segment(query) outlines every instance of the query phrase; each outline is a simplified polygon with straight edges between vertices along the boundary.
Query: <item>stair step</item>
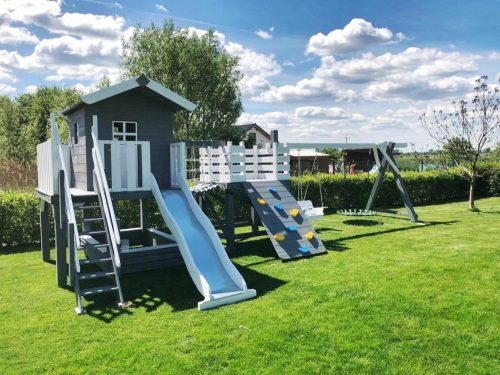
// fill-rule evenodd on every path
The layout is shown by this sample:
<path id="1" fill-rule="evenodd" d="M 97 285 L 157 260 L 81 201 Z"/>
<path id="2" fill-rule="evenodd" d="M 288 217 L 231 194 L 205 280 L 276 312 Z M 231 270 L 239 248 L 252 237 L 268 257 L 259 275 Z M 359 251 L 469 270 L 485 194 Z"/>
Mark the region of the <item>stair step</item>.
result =
<path id="1" fill-rule="evenodd" d="M 98 205 L 83 205 L 81 206 L 75 206 L 75 209 L 82 209 L 80 210 L 89 209 L 97 209 L 101 207 Z"/>
<path id="2" fill-rule="evenodd" d="M 83 231 L 78 234 L 83 235 L 89 235 L 91 236 L 105 234 L 107 233 L 103 230 L 98 230 L 100 231 Z"/>
<path id="3" fill-rule="evenodd" d="M 105 286 L 95 287 L 81 290 L 80 293 L 83 296 L 89 296 L 98 294 L 107 293 L 111 292 L 118 291 L 118 287 L 115 285 L 107 285 Z"/>
<path id="4" fill-rule="evenodd" d="M 95 218 L 78 218 L 76 219 L 77 223 L 92 222 L 96 222 L 101 221 L 104 219 L 101 217 L 97 217 Z"/>
<path id="5" fill-rule="evenodd" d="M 91 280 L 103 278 L 110 276 L 114 276 L 114 272 L 108 271 L 110 272 L 99 272 L 89 273 L 79 274 L 78 277 L 79 280 Z"/>
<path id="6" fill-rule="evenodd" d="M 111 261 L 113 259 L 109 258 L 98 258 L 94 259 L 83 259 L 79 261 L 80 265 L 97 264 Z"/>
<path id="7" fill-rule="evenodd" d="M 94 249 L 98 249 L 102 247 L 107 247 L 110 245 L 107 243 L 104 243 L 100 244 L 82 244 L 82 248 L 86 250 Z"/>

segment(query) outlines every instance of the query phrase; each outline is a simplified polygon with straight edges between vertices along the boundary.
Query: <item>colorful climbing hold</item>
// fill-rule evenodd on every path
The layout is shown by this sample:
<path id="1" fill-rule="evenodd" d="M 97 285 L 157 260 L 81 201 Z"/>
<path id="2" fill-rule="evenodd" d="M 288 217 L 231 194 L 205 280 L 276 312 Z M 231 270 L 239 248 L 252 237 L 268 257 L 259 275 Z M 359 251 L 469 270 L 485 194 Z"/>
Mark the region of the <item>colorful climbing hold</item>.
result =
<path id="1" fill-rule="evenodd" d="M 282 210 L 284 209 L 282 204 L 281 203 L 277 203 L 273 206 L 278 210 Z"/>
<path id="2" fill-rule="evenodd" d="M 314 237 L 314 232 L 310 231 L 308 232 L 307 232 L 305 236 L 308 241 L 309 239 L 309 241 L 313 239 Z"/>
<path id="3" fill-rule="evenodd" d="M 272 193 L 277 193 L 277 189 L 274 187 L 272 186 L 268 188 L 268 191 Z"/>
<path id="4" fill-rule="evenodd" d="M 310 251 L 308 247 L 303 245 L 304 246 L 300 246 L 298 249 L 298 251 L 304 254 L 306 253 L 310 253 Z"/>
<path id="5" fill-rule="evenodd" d="M 297 229 L 298 228 L 294 225 L 289 225 L 287 228 L 288 231 L 296 231 Z"/>
<path id="6" fill-rule="evenodd" d="M 299 214 L 299 209 L 297 208 L 295 208 L 290 211 L 290 216 L 295 217 L 297 217 Z"/>
<path id="7" fill-rule="evenodd" d="M 274 238 L 278 241 L 283 241 L 285 239 L 285 235 L 283 233 L 279 233 L 275 235 L 274 234 Z"/>
<path id="8" fill-rule="evenodd" d="M 260 198 L 257 198 L 257 203 L 260 205 L 265 205 L 266 203 L 266 201 L 262 198 L 258 197 Z"/>

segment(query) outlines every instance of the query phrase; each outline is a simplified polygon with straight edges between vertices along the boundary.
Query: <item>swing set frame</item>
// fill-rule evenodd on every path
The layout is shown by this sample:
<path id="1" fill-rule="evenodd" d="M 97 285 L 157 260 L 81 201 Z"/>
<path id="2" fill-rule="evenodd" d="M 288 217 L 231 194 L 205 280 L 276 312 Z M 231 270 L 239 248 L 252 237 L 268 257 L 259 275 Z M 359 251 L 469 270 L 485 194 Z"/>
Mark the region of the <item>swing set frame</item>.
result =
<path id="1" fill-rule="evenodd" d="M 418 222 L 418 216 L 415 211 L 406 186 L 401 176 L 401 172 L 397 166 L 393 153 L 396 147 L 401 148 L 407 147 L 406 143 L 385 142 L 380 144 L 372 143 L 290 143 L 284 144 L 292 149 L 307 149 L 314 149 L 316 150 L 325 148 L 344 149 L 372 149 L 374 154 L 376 164 L 379 170 L 370 194 L 369 198 L 365 207 L 365 211 L 375 210 L 374 205 L 385 175 L 388 170 L 392 171 L 398 189 L 406 209 L 406 213 L 395 210 L 379 209 L 375 209 L 379 212 L 384 213 L 403 215 L 408 216 L 411 222 Z M 383 156 L 379 157 L 379 152 Z M 299 162 L 299 170 L 300 168 L 300 160 Z"/>

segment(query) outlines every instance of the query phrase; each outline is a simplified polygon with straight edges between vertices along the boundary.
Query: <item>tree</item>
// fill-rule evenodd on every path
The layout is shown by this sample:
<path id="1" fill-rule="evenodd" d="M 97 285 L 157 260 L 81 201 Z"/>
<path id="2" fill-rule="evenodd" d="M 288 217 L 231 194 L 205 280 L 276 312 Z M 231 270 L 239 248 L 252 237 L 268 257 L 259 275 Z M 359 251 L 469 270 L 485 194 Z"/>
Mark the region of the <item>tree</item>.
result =
<path id="1" fill-rule="evenodd" d="M 123 67 L 128 78 L 142 73 L 166 86 L 199 106 L 190 114 L 186 111 L 178 111 L 174 118 L 175 134 L 178 139 L 228 139 L 236 141 L 241 140 L 241 132 L 234 126 L 242 111 L 240 92 L 238 86 L 241 76 L 237 68 L 238 59 L 226 53 L 211 29 L 201 37 L 189 34 L 187 30 L 176 30 L 171 21 L 158 28 L 154 23 L 149 28 L 143 29 L 136 27 L 130 39 L 123 42 L 124 57 Z"/>
<path id="2" fill-rule="evenodd" d="M 453 110 L 449 113 L 442 110 L 434 111 L 428 115 L 424 113 L 420 118 L 420 122 L 429 135 L 433 138 L 441 149 L 445 151 L 443 154 L 454 159 L 454 163 L 465 171 L 469 181 L 469 209 L 475 210 L 475 186 L 478 175 L 477 165 L 483 154 L 484 149 L 494 138 L 500 127 L 500 109 L 499 86 L 492 87 L 487 84 L 488 76 L 483 76 L 477 80 L 472 101 L 462 100 L 452 103 Z"/>
<path id="3" fill-rule="evenodd" d="M 319 150 L 321 153 L 328 154 L 330 158 L 330 159 L 335 165 L 339 164 L 342 160 L 343 156 L 343 152 L 341 150 L 332 148 L 327 148 Z"/>
<path id="4" fill-rule="evenodd" d="M 12 100 L 6 97 L 0 98 L 0 158 L 24 162 L 31 162 L 35 160 L 36 154 L 36 145 L 45 141 L 51 136 L 50 129 L 50 113 L 60 111 L 77 103 L 80 99 L 81 93 L 73 89 L 63 89 L 56 87 L 40 87 L 33 93 L 25 93 Z M 61 138 L 64 140 L 68 139 L 69 129 L 66 121 L 58 121 L 61 127 Z"/>

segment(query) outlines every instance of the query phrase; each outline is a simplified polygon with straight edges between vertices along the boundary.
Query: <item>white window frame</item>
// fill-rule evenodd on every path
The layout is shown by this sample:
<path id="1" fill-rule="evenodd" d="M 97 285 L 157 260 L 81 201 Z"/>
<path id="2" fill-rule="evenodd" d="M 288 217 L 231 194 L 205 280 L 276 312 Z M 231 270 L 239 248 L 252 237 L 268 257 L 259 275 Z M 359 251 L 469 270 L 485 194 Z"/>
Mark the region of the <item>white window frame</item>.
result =
<path id="1" fill-rule="evenodd" d="M 112 134 L 113 140 L 122 141 L 137 141 L 138 139 L 138 134 L 137 123 L 136 121 L 116 120 L 117 121 L 112 121 Z M 126 129 L 126 124 L 134 124 L 135 126 L 135 132 L 127 132 Z M 116 132 L 115 129 L 115 124 L 118 124 L 116 123 L 121 123 L 123 127 L 122 128 L 123 132 Z M 133 140 L 127 140 L 126 138 L 132 136 L 136 138 Z M 115 139 L 115 136 L 121 137 L 123 139 Z"/>

